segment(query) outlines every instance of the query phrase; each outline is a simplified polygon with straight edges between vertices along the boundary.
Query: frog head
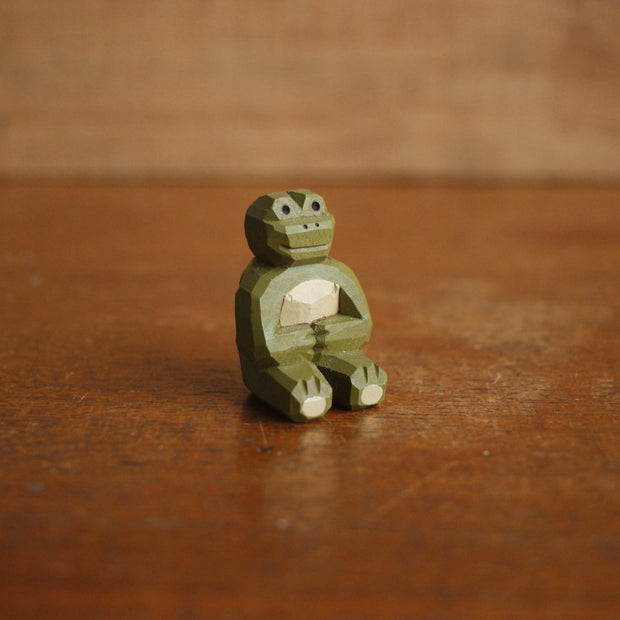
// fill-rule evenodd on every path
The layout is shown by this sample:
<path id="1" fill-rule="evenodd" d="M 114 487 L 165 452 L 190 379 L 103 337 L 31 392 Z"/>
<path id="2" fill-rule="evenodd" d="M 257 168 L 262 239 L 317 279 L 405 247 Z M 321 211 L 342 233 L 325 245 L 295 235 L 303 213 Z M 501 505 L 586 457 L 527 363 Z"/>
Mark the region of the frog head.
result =
<path id="1" fill-rule="evenodd" d="M 245 233 L 250 248 L 256 257 L 271 265 L 280 266 L 288 266 L 319 262 L 328 256 L 332 241 L 335 223 L 333 217 L 326 209 L 324 199 L 310 190 L 299 189 L 283 192 L 276 192 L 259 197 L 248 209 L 245 218 Z"/>

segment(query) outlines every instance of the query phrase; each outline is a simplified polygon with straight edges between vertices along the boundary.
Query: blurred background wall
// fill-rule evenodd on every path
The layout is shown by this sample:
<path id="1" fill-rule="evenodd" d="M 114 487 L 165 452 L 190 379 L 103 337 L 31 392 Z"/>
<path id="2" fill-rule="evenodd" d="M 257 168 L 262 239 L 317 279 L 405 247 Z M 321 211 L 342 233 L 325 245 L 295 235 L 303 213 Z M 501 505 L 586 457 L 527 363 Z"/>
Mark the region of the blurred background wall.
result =
<path id="1" fill-rule="evenodd" d="M 0 176 L 7 178 L 182 178 L 240 180 L 280 177 L 344 180 L 415 179 L 620 181 L 620 2 L 616 0 L 328 0 L 131 0 L 3 0 L 0 4 Z"/>

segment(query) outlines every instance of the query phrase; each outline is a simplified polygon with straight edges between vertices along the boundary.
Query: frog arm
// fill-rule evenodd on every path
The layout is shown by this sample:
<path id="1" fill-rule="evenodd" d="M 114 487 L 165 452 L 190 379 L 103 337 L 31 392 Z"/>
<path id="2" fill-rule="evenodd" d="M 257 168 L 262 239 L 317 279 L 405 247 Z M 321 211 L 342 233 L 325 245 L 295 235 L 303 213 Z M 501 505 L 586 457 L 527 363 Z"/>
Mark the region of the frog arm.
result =
<path id="1" fill-rule="evenodd" d="M 330 258 L 327 263 L 338 270 L 339 274 L 338 283 L 340 285 L 339 314 L 315 322 L 315 331 L 320 338 L 324 340 L 325 346 L 336 346 L 344 348 L 360 348 L 369 341 L 372 326 L 372 322 L 367 302 L 359 281 L 351 269 L 341 263 Z"/>
<path id="2" fill-rule="evenodd" d="M 299 325 L 281 328 L 279 324 L 282 296 L 277 289 L 274 291 L 273 281 L 282 274 L 283 268 L 268 266 L 255 259 L 248 266 L 242 276 L 235 298 L 235 313 L 237 337 L 237 347 L 241 356 L 265 366 L 286 363 L 298 357 L 300 348 L 311 350 L 314 344 L 314 335 L 310 325 Z"/>

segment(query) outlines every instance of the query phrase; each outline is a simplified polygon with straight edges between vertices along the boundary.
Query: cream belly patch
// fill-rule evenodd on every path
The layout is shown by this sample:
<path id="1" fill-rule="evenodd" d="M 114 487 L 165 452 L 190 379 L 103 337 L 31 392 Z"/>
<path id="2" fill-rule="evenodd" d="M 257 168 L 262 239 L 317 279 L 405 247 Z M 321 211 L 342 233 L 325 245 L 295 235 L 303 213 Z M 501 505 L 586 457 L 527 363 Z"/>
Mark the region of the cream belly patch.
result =
<path id="1" fill-rule="evenodd" d="M 284 296 L 280 316 L 280 327 L 302 324 L 311 324 L 318 320 L 332 316 L 338 313 L 339 307 L 339 285 L 326 280 L 316 279 L 303 282 L 293 288 Z"/>

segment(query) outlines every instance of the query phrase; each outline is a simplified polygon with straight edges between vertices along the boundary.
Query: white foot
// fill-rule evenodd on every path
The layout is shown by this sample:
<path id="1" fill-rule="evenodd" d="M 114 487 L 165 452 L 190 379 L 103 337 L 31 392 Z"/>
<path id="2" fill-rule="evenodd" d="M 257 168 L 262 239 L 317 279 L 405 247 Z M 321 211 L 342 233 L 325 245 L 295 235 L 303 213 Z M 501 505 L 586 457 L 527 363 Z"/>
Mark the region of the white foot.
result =
<path id="1" fill-rule="evenodd" d="M 360 397 L 362 404 L 366 406 L 370 406 L 375 404 L 379 402 L 383 394 L 383 389 L 378 385 L 374 384 L 366 387 L 362 390 Z"/>
<path id="2" fill-rule="evenodd" d="M 313 396 L 306 399 L 302 404 L 301 411 L 304 416 L 309 419 L 313 419 L 319 417 L 325 413 L 326 409 L 326 398 L 319 396 Z"/>

